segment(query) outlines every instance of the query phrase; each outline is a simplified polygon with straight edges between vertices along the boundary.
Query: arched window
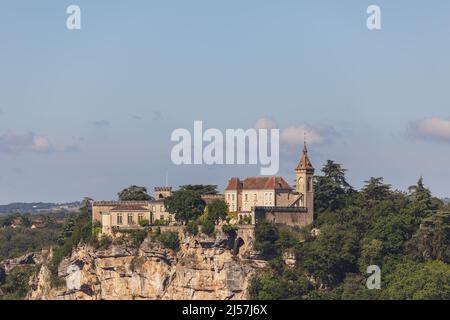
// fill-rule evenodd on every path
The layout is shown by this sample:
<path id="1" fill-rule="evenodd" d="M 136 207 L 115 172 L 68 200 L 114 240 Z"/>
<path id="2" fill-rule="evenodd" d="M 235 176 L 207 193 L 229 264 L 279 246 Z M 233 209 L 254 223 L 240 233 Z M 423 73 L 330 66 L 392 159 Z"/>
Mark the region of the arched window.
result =
<path id="1" fill-rule="evenodd" d="M 304 191 L 304 184 L 303 177 L 300 177 L 298 180 L 297 184 L 299 185 L 297 186 L 298 190 L 303 191 Z"/>
<path id="2" fill-rule="evenodd" d="M 312 191 L 312 179 L 310 176 L 307 180 L 307 191 L 310 192 Z"/>

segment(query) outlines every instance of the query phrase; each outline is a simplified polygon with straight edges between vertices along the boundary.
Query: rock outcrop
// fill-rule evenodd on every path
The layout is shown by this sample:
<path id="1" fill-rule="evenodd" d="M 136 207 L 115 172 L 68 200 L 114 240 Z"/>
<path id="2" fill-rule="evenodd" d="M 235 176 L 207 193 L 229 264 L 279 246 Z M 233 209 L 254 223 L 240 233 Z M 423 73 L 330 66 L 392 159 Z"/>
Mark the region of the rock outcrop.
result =
<path id="1" fill-rule="evenodd" d="M 248 299 L 248 289 L 251 277 L 259 270 L 266 267 L 266 262 L 258 259 L 253 251 L 251 243 L 251 235 L 247 237 L 247 243 L 237 250 L 223 234 L 214 239 L 210 238 L 185 236 L 180 230 L 180 249 L 176 252 L 163 246 L 149 237 L 145 239 L 138 249 L 123 245 L 112 245 L 106 250 L 97 250 L 88 246 L 81 246 L 74 250 L 71 256 L 63 261 L 59 267 L 59 276 L 65 280 L 65 288 L 50 288 L 50 273 L 44 261 L 39 272 L 30 282 L 32 289 L 28 299 L 197 299 Z"/>

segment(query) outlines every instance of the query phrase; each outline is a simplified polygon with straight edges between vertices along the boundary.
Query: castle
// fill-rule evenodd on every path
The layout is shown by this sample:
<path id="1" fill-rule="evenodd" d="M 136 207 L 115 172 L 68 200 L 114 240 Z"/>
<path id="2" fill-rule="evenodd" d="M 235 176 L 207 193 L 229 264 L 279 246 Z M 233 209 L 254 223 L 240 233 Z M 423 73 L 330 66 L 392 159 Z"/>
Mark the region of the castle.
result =
<path id="1" fill-rule="evenodd" d="M 203 200 L 207 203 L 218 200 L 223 200 L 227 203 L 230 215 L 236 223 L 246 223 L 254 225 L 263 220 L 278 224 L 301 227 L 311 224 L 314 218 L 314 187 L 313 183 L 314 169 L 308 156 L 308 150 L 305 142 L 300 160 L 295 169 L 295 186 L 291 187 L 282 177 L 277 176 L 249 177 L 243 180 L 236 177 L 230 179 L 223 195 L 202 195 Z M 93 224 L 100 223 L 102 227 L 102 233 L 110 234 L 114 228 L 123 229 L 140 228 L 144 221 L 150 225 L 176 224 L 175 215 L 165 210 L 164 199 L 172 195 L 172 187 L 155 187 L 154 192 L 154 200 L 144 201 L 93 201 L 92 206 L 92 214 Z"/>

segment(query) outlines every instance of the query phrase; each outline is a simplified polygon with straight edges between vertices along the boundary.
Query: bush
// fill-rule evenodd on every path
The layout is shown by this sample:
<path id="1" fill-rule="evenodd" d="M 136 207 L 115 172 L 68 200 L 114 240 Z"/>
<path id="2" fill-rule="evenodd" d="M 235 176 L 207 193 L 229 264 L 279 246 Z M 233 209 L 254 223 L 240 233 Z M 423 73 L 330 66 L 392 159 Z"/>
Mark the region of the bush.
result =
<path id="1" fill-rule="evenodd" d="M 146 237 L 147 236 L 147 232 L 144 230 L 133 230 L 130 234 L 132 241 L 132 246 L 137 248 L 138 247 L 140 246 Z"/>
<path id="2" fill-rule="evenodd" d="M 150 225 L 149 220 L 143 219 L 145 220 L 141 220 L 139 223 L 140 226 L 145 227 L 146 227 Z"/>
<path id="3" fill-rule="evenodd" d="M 214 222 L 210 220 L 206 220 L 203 224 L 202 227 L 202 233 L 203 233 L 209 236 L 214 236 L 215 234 L 215 226 Z"/>
<path id="4" fill-rule="evenodd" d="M 106 235 L 102 235 L 96 246 L 97 249 L 105 249 L 109 247 L 112 243 L 112 241 L 111 237 Z"/>
<path id="5" fill-rule="evenodd" d="M 21 300 L 25 298 L 30 289 L 29 282 L 30 278 L 33 274 L 37 272 L 37 266 L 22 266 L 14 268 L 4 279 L 4 283 L 0 287 L 0 292 L 3 292 L 4 295 L 0 295 L 0 300 Z"/>
<path id="6" fill-rule="evenodd" d="M 196 221 L 191 221 L 189 222 L 188 222 L 185 228 L 185 231 L 189 234 L 193 235 L 197 235 L 199 230 L 198 229 L 198 225 Z"/>
<path id="7" fill-rule="evenodd" d="M 264 221 L 256 226 L 255 233 L 255 250 L 261 251 L 262 255 L 268 258 L 274 258 L 278 253 L 276 243 L 279 238 L 278 229 L 272 224 L 270 222 Z"/>
<path id="8" fill-rule="evenodd" d="M 154 225 L 157 226 L 164 226 L 168 225 L 168 222 L 166 220 L 162 219 L 157 219 L 156 221 L 155 219 Z"/>
<path id="9" fill-rule="evenodd" d="M 175 251 L 179 250 L 179 239 L 178 234 L 177 232 L 167 231 L 169 232 L 164 232 L 159 234 L 156 238 L 156 239 L 162 243 L 164 247 L 169 248 Z"/>
<path id="10" fill-rule="evenodd" d="M 224 224 L 222 228 L 222 231 L 230 237 L 232 238 L 236 237 L 238 227 L 236 226 L 228 224 Z"/>

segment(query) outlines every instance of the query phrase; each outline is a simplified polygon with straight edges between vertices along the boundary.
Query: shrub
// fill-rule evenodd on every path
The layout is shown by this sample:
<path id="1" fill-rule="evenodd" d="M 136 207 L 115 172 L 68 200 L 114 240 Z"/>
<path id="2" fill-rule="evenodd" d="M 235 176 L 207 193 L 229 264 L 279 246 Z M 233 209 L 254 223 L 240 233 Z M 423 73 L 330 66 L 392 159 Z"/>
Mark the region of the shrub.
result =
<path id="1" fill-rule="evenodd" d="M 102 232 L 102 227 L 94 227 L 93 230 L 93 234 L 94 238 L 98 238 L 99 236 Z"/>
<path id="2" fill-rule="evenodd" d="M 196 221 L 192 221 L 188 222 L 185 228 L 185 231 L 189 234 L 193 235 L 197 235 L 198 233 L 198 225 Z"/>
<path id="3" fill-rule="evenodd" d="M 132 230 L 132 232 L 130 232 L 130 234 L 132 242 L 132 246 L 135 247 L 139 247 L 147 236 L 147 232 L 144 230 Z"/>
<path id="4" fill-rule="evenodd" d="M 150 222 L 149 224 L 149 220 L 144 219 L 143 221 L 142 219 L 139 223 L 140 226 L 145 227 L 149 226 Z"/>
<path id="5" fill-rule="evenodd" d="M 238 227 L 233 225 L 228 224 L 224 224 L 222 228 L 222 231 L 230 237 L 234 238 L 235 237 L 236 237 Z"/>
<path id="6" fill-rule="evenodd" d="M 202 228 L 202 233 L 203 233 L 209 236 L 214 236 L 215 232 L 215 226 L 214 222 L 210 220 L 207 220 L 203 223 Z"/>
<path id="7" fill-rule="evenodd" d="M 38 268 L 35 266 L 23 266 L 14 268 L 6 277 L 3 284 L 0 287 L 0 292 L 3 292 L 4 295 L 0 295 L 0 300 L 20 300 L 25 298 L 30 288 L 29 283 L 30 277 L 35 273 L 36 273 Z"/>
<path id="8" fill-rule="evenodd" d="M 96 247 L 98 249 L 105 249 L 109 247 L 112 243 L 112 241 L 111 237 L 106 235 L 102 235 L 99 240 Z"/>
<path id="9" fill-rule="evenodd" d="M 157 219 L 156 221 L 155 219 L 154 225 L 157 226 L 165 226 L 169 223 L 165 220 L 163 219 Z"/>
<path id="10" fill-rule="evenodd" d="M 175 251 L 179 250 L 179 239 L 178 234 L 177 232 L 167 231 L 169 232 L 164 232 L 159 234 L 156 238 L 156 239 L 162 243 L 164 247 L 169 248 Z"/>

